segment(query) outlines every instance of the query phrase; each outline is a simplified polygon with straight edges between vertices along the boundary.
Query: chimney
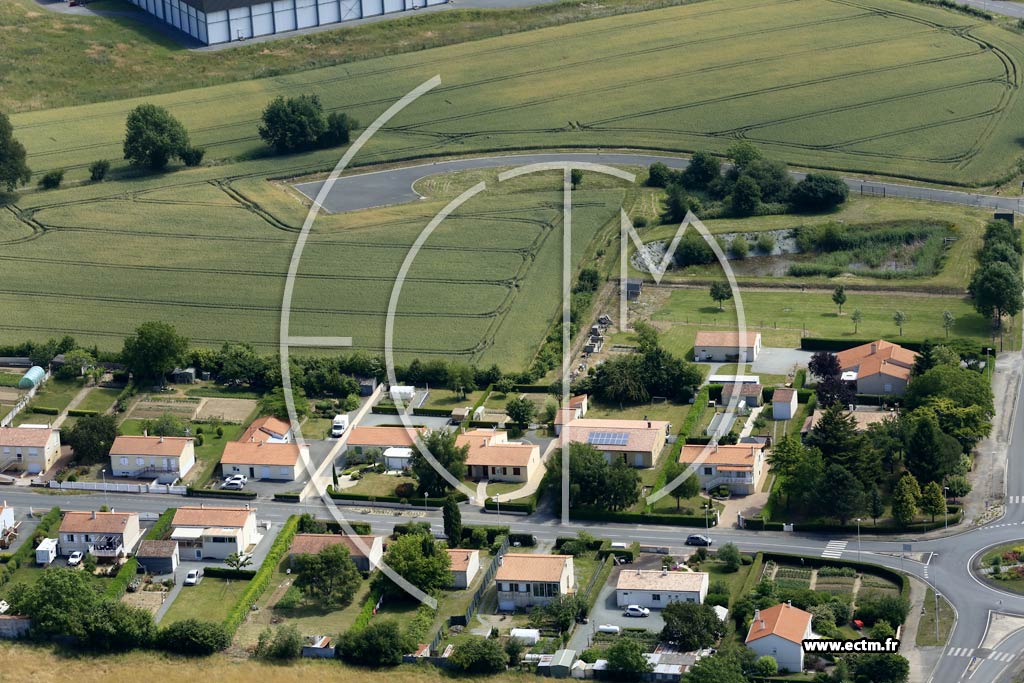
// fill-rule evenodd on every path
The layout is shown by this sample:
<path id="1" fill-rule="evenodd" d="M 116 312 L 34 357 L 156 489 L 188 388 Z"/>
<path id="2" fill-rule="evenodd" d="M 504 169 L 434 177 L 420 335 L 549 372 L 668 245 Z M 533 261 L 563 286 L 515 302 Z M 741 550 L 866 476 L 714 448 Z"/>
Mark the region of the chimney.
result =
<path id="1" fill-rule="evenodd" d="M 647 421 L 647 428 L 652 428 L 652 423 L 651 421 Z"/>
<path id="2" fill-rule="evenodd" d="M 786 602 L 787 607 L 792 607 L 792 602 L 791 600 L 787 600 L 787 604 Z"/>
<path id="3" fill-rule="evenodd" d="M 261 447 L 265 444 L 263 443 L 265 442 L 261 441 L 257 443 L 257 447 Z"/>
<path id="4" fill-rule="evenodd" d="M 877 351 L 877 342 L 872 342 L 871 345 L 871 354 L 874 355 Z"/>
<path id="5" fill-rule="evenodd" d="M 164 436 L 160 436 L 159 441 L 159 443 L 164 443 Z"/>
<path id="6" fill-rule="evenodd" d="M 503 561 L 504 557 L 503 555 L 498 557 L 498 565 L 499 567 L 503 566 Z"/>
<path id="7" fill-rule="evenodd" d="M 668 573 L 667 568 L 663 567 L 662 572 L 662 576 L 667 576 Z"/>
<path id="8" fill-rule="evenodd" d="M 760 622 L 760 610 L 756 608 L 753 617 L 753 623 L 756 624 L 759 620 Z"/>
<path id="9" fill-rule="evenodd" d="M 97 514 L 95 510 L 91 512 L 91 519 L 95 520 L 97 516 Z"/>
<path id="10" fill-rule="evenodd" d="M 148 429 L 144 429 L 143 434 L 144 437 L 148 437 Z"/>

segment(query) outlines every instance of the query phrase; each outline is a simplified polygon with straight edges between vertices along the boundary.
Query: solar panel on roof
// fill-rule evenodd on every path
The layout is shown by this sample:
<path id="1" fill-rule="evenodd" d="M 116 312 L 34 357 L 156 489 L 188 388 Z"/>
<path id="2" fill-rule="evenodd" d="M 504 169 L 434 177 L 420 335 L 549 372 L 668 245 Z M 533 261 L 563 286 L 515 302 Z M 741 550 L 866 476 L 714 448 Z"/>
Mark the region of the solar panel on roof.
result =
<path id="1" fill-rule="evenodd" d="M 629 434 L 624 432 L 591 432 L 588 436 L 588 444 L 595 445 L 624 446 L 628 443 Z"/>

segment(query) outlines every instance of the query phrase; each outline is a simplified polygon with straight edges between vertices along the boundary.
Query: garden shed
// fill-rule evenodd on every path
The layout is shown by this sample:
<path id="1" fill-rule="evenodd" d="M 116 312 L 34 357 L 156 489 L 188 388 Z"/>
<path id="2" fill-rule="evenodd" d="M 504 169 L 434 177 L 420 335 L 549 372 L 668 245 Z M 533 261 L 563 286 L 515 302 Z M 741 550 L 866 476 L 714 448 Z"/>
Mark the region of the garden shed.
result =
<path id="1" fill-rule="evenodd" d="M 23 389 L 30 389 L 40 384 L 44 379 L 46 374 L 44 369 L 38 366 L 34 366 L 25 372 L 18 384 L 18 388 Z"/>

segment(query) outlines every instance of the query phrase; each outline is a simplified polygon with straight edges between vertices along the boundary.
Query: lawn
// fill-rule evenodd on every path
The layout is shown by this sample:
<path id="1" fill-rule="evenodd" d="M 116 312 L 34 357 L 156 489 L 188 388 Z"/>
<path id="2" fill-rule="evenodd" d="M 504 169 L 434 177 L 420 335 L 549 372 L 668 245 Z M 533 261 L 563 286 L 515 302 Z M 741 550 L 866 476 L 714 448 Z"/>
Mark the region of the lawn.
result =
<path id="1" fill-rule="evenodd" d="M 464 395 L 447 389 L 430 389 L 428 398 L 420 407 L 430 409 L 438 409 L 451 410 L 462 407 L 473 407 L 483 396 L 483 391 L 479 391 L 469 392 Z"/>
<path id="2" fill-rule="evenodd" d="M 711 559 L 701 562 L 696 571 L 708 572 L 709 576 L 709 583 L 714 583 L 720 581 L 725 582 L 729 590 L 730 600 L 730 604 L 741 597 L 739 593 L 751 569 L 751 565 L 741 565 L 737 572 L 727 572 L 724 563 Z"/>
<path id="3" fill-rule="evenodd" d="M 952 335 L 987 342 L 991 340 L 989 322 L 976 312 L 964 297 L 922 295 L 908 292 L 872 293 L 847 291 L 848 299 L 843 316 L 838 316 L 830 291 L 820 290 L 798 293 L 780 290 L 747 290 L 742 292 L 747 328 L 761 333 L 764 346 L 798 348 L 801 337 L 847 338 L 857 340 L 883 338 L 900 343 L 899 329 L 891 318 L 898 309 L 907 315 L 902 338 L 919 341 L 925 338 L 942 339 L 946 335 L 942 326 L 944 310 L 952 312 L 957 319 Z M 665 305 L 651 316 L 655 321 L 669 327 L 661 336 L 663 346 L 685 357 L 691 357 L 695 337 L 698 330 L 736 329 L 735 302 L 727 302 L 724 312 L 719 312 L 704 289 L 673 289 Z M 1019 343 L 1014 324 L 1007 323 L 1006 348 L 1016 348 Z M 850 319 L 852 310 L 860 310 L 863 318 L 856 330 Z"/>
<path id="4" fill-rule="evenodd" d="M 677 430 L 684 420 L 690 408 L 690 405 L 677 404 L 667 401 L 651 402 L 653 403 L 621 407 L 602 404 L 592 399 L 589 404 L 586 418 L 604 418 L 617 419 L 667 421 L 673 425 L 673 432 Z"/>
<path id="5" fill-rule="evenodd" d="M 375 473 L 364 473 L 355 487 L 343 489 L 344 492 L 370 496 L 395 496 L 395 490 L 398 485 L 405 483 L 416 484 L 416 480 L 410 477 Z"/>
<path id="6" fill-rule="evenodd" d="M 161 621 L 162 626 L 188 619 L 196 619 L 221 623 L 247 587 L 248 582 L 239 580 L 229 580 L 210 577 L 204 577 L 197 585 L 183 587 Z"/>
<path id="7" fill-rule="evenodd" d="M 100 413 L 104 413 L 112 407 L 120 393 L 120 389 L 98 387 L 94 387 L 86 396 L 82 402 L 78 405 L 78 409 L 83 410 L 91 410 Z"/>
<path id="8" fill-rule="evenodd" d="M 933 588 L 928 588 L 924 603 L 925 610 L 919 622 L 915 643 L 918 647 L 927 646 L 940 646 L 945 645 L 956 619 L 953 609 L 944 597 L 939 597 L 938 604 L 939 621 L 938 626 L 938 639 L 936 637 L 935 607 L 936 603 Z"/>
<path id="9" fill-rule="evenodd" d="M 63 411 L 83 386 L 81 380 L 66 380 L 51 378 L 40 387 L 35 396 L 31 401 L 28 409 L 19 414 L 15 421 L 16 423 L 31 422 L 38 422 L 42 420 L 53 420 L 56 416 L 32 413 L 32 408 L 37 407 Z"/>
<path id="10" fill-rule="evenodd" d="M 0 599 L 4 598 L 9 595 L 12 588 L 18 584 L 34 584 L 42 575 L 47 569 L 35 565 L 33 557 L 28 563 L 19 567 L 11 576 L 10 580 L 2 586 L 0 586 Z M 103 577 L 91 575 L 92 582 L 99 590 L 105 590 L 110 580 L 109 577 Z"/>
<path id="11" fill-rule="evenodd" d="M 85 177 L 85 165 L 97 158 L 113 159 L 119 171 L 124 116 L 146 91 L 171 93 L 145 98 L 179 115 L 210 162 L 251 157 L 265 149 L 257 134 L 257 114 L 273 96 L 317 91 L 327 109 L 344 109 L 365 124 L 415 86 L 440 73 L 444 84 L 420 99 L 377 136 L 361 162 L 523 147 L 628 147 L 686 151 L 707 147 L 720 152 L 740 136 L 795 164 L 975 183 L 1003 175 L 1017 162 L 1022 101 L 1018 96 L 1024 37 L 964 14 L 891 0 L 849 5 L 820 0 L 704 2 L 615 16 L 425 50 L 424 46 L 544 25 L 529 19 L 543 10 L 502 13 L 442 13 L 275 42 L 273 51 L 257 45 L 211 53 L 183 54 L 149 32 L 133 34 L 118 22 L 29 13 L 30 0 L 4 3 L 0 24 L 48 39 L 34 50 L 6 40 L 0 66 L 9 75 L 4 100 L 24 111 L 64 103 L 127 97 L 136 99 L 14 115 L 15 130 L 28 148 L 30 164 L 37 173 L 63 165 L 73 180 Z M 110 64 L 132 64 L 146 71 L 146 80 L 111 74 Z M 263 74 L 266 78 L 186 91 L 174 90 Z M 576 19 L 588 13 L 569 3 L 550 13 Z M 345 60 L 351 63 L 285 75 L 280 74 Z M 19 68 L 49 54 L 41 68 Z M 398 50 L 408 53 L 351 60 Z M 612 1 L 605 13 L 628 4 Z M 674 56 L 686 52 L 684 66 Z"/>

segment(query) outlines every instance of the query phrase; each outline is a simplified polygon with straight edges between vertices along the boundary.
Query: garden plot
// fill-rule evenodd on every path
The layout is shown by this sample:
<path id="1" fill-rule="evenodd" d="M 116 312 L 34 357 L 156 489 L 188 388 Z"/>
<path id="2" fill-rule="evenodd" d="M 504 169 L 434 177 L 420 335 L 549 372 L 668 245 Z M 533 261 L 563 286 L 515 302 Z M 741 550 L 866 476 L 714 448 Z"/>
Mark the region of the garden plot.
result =
<path id="1" fill-rule="evenodd" d="M 136 402 L 132 407 L 128 417 L 132 419 L 155 419 L 169 413 L 183 420 L 193 420 L 201 405 L 201 399 L 161 399 L 147 396 Z"/>
<path id="2" fill-rule="evenodd" d="M 241 423 L 256 409 L 257 404 L 256 400 L 244 399 L 214 398 L 203 398 L 194 419 L 201 420 L 219 419 L 224 422 Z"/>

